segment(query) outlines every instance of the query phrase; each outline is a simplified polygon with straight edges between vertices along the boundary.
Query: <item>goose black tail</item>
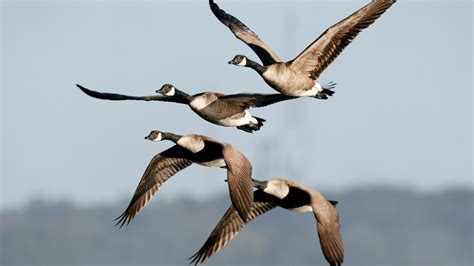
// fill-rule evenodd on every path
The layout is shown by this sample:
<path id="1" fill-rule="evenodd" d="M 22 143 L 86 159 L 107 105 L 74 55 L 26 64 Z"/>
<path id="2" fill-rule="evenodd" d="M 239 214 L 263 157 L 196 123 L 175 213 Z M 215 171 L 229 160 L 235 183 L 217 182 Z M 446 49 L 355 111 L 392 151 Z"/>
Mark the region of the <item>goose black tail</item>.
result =
<path id="1" fill-rule="evenodd" d="M 239 129 L 249 133 L 253 133 L 253 131 L 258 131 L 263 126 L 263 122 L 267 121 L 266 120 L 258 117 L 253 116 L 253 118 L 257 120 L 257 123 L 250 122 L 249 124 L 236 127 Z"/>
<path id="2" fill-rule="evenodd" d="M 316 98 L 321 99 L 328 99 L 328 96 L 334 96 L 332 95 L 336 92 L 333 89 L 335 88 L 336 84 L 335 82 L 331 81 L 321 86 L 322 90 L 323 91 L 319 91 L 315 96 Z"/>

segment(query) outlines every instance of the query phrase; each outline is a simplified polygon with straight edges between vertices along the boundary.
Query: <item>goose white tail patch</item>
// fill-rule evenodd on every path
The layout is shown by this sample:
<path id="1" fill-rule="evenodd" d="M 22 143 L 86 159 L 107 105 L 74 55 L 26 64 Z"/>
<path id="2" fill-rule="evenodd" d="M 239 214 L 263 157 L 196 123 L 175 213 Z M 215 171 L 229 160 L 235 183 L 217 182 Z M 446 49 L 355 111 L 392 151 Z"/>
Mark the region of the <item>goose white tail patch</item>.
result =
<path id="1" fill-rule="evenodd" d="M 176 143 L 184 148 L 185 148 L 194 153 L 196 153 L 202 150 L 205 146 L 204 141 L 201 140 L 193 137 L 191 136 L 182 136 Z"/>
<path id="2" fill-rule="evenodd" d="M 315 82 L 315 86 L 313 88 L 317 90 L 317 92 L 322 92 L 323 91 L 322 87 L 319 83 Z"/>
<path id="3" fill-rule="evenodd" d="M 257 119 L 249 115 L 251 114 L 249 112 L 248 114 L 250 117 L 249 121 L 250 119 L 250 123 L 251 122 L 256 125 L 260 124 L 259 123 Z"/>
<path id="4" fill-rule="evenodd" d="M 237 126 L 241 126 L 249 124 L 249 123 L 258 124 L 258 122 L 255 118 L 251 116 L 250 112 L 246 111 L 244 116 L 240 118 L 236 118 L 232 117 L 224 119 L 225 120 L 220 120 L 221 123 L 226 126 L 232 126 L 230 127 Z"/>
<path id="5" fill-rule="evenodd" d="M 318 92 L 322 92 L 323 91 L 322 87 L 319 83 L 315 82 L 315 85 L 309 90 L 304 91 L 302 95 L 298 95 L 301 96 L 315 96 Z"/>

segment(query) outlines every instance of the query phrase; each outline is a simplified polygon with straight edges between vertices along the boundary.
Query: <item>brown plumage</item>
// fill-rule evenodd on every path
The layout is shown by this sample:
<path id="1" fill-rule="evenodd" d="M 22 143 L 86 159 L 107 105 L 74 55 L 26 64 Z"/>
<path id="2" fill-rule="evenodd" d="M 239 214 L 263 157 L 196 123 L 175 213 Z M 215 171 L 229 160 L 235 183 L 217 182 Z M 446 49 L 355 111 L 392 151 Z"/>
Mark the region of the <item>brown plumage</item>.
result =
<path id="1" fill-rule="evenodd" d="M 196 264 L 201 263 L 225 246 L 238 234 L 245 224 L 249 222 L 255 218 L 278 206 L 270 200 L 266 194 L 259 190 L 254 192 L 254 201 L 250 210 L 249 217 L 245 223 L 238 214 L 233 206 L 230 206 L 224 215 L 215 227 L 204 244 L 197 253 L 196 253 L 190 258 L 192 263 Z"/>
<path id="2" fill-rule="evenodd" d="M 172 176 L 181 170 L 191 165 L 192 161 L 182 157 L 187 151 L 179 146 L 176 145 L 154 156 L 150 162 L 143 175 L 129 204 L 126 209 L 117 219 L 117 225 L 123 226 L 125 224 L 129 224 L 138 213 L 149 201 L 159 189 L 163 183 L 167 181 Z"/>
<path id="3" fill-rule="evenodd" d="M 309 73 L 312 79 L 317 79 L 320 75 L 333 61 L 342 51 L 345 47 L 349 45 L 352 41 L 361 31 L 369 26 L 385 12 L 389 8 L 397 1 L 395 0 L 373 0 L 373 1 L 338 23 L 329 28 L 312 43 L 299 55 L 289 63 L 292 69 Z"/>
<path id="4" fill-rule="evenodd" d="M 229 188 L 229 192 L 232 203 L 240 216 L 247 217 L 252 205 L 253 199 L 253 187 L 251 178 L 252 170 L 252 166 L 248 159 L 236 149 L 233 145 L 226 143 L 222 143 L 206 136 L 196 135 L 189 135 L 181 136 L 170 133 L 157 131 L 153 131 L 145 138 L 154 141 L 169 140 L 176 143 L 176 145 L 155 156 L 150 162 L 137 187 L 133 197 L 125 211 L 120 216 L 116 218 L 116 225 L 122 226 L 129 223 L 153 196 L 161 186 L 165 182 L 176 173 L 194 163 L 210 167 L 219 167 L 227 169 L 227 179 Z"/>
<path id="5" fill-rule="evenodd" d="M 254 180 L 254 186 L 258 188 L 254 193 L 254 201 L 251 209 L 245 221 L 238 215 L 235 209 L 231 206 L 224 215 L 215 227 L 206 241 L 199 251 L 190 258 L 191 262 L 197 264 L 202 262 L 227 245 L 240 231 L 244 226 L 252 220 L 270 210 L 278 206 L 292 211 L 301 212 L 308 212 L 312 211 L 316 219 L 317 229 L 321 248 L 326 259 L 331 265 L 342 265 L 344 257 L 343 241 L 340 230 L 339 216 L 335 207 L 338 202 L 326 200 L 318 191 L 306 188 L 290 180 L 284 179 L 274 179 L 267 181 L 260 181 Z"/>
<path id="6" fill-rule="evenodd" d="M 259 38 L 257 34 L 252 31 L 252 30 L 239 20 L 233 16 L 220 9 L 218 5 L 212 0 L 210 0 L 209 3 L 212 12 L 224 25 L 228 27 L 237 38 L 245 43 L 255 52 L 262 62 L 264 66 L 270 65 L 282 61 L 274 51 Z"/>
<path id="7" fill-rule="evenodd" d="M 214 124 L 227 127 L 236 127 L 241 130 L 251 133 L 260 129 L 265 119 L 253 116 L 249 112 L 250 108 L 262 107 L 282 101 L 294 99 L 295 97 L 284 95 L 279 93 L 273 94 L 243 93 L 227 95 L 215 92 L 205 92 L 193 95 L 189 95 L 169 84 L 165 84 L 158 92 L 164 95 L 140 96 L 132 96 L 113 93 L 98 92 L 86 88 L 80 85 L 77 85 L 84 93 L 94 98 L 105 100 L 130 100 L 153 101 L 173 102 L 187 105 L 197 114 L 202 118 Z"/>
<path id="8" fill-rule="evenodd" d="M 236 18 L 222 10 L 213 0 L 209 0 L 210 7 L 214 15 L 233 32 L 236 37 L 249 45 L 261 60 L 263 65 L 257 63 L 242 55 L 238 55 L 228 63 L 249 67 L 257 71 L 262 77 L 268 85 L 285 95 L 294 96 L 309 96 L 321 99 L 326 99 L 335 92 L 331 90 L 334 86 L 334 83 L 322 86 L 316 82 L 319 76 L 342 51 L 358 34 L 361 30 L 367 27 L 383 14 L 397 0 L 374 0 L 345 19 L 330 27 L 311 44 L 299 55 L 293 60 L 286 62 L 282 62 L 273 50 L 269 47 L 248 27 Z"/>

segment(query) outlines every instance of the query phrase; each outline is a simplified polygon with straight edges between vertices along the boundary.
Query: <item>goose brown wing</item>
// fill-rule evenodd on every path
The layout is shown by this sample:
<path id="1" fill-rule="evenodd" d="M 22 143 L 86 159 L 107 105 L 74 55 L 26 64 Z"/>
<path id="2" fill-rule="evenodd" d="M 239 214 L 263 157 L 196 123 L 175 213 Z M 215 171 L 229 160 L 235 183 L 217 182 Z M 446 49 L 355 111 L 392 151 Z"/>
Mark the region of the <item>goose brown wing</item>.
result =
<path id="1" fill-rule="evenodd" d="M 254 198 L 255 200 L 252 205 L 247 221 L 242 220 L 233 206 L 229 208 L 210 234 L 208 238 L 199 251 L 189 258 L 191 263 L 197 264 L 203 262 L 228 244 L 240 231 L 244 226 L 246 224 L 257 217 L 269 211 L 277 206 L 275 203 L 269 201 L 268 196 L 260 190 L 254 191 Z"/>
<path id="2" fill-rule="evenodd" d="M 249 107 L 262 107 L 282 101 L 294 99 L 299 97 L 297 97 L 284 95 L 279 93 L 277 94 L 268 94 L 245 93 L 236 94 L 228 95 L 220 97 L 220 100 L 231 103 L 244 105 L 248 108 Z"/>
<path id="3" fill-rule="evenodd" d="M 252 172 L 252 166 L 246 157 L 231 145 L 229 144 L 225 144 L 223 154 L 223 158 L 227 167 L 227 178 L 229 189 L 230 197 L 233 205 L 242 219 L 246 218 L 250 212 L 253 200 L 253 183 L 251 178 Z"/>
<path id="4" fill-rule="evenodd" d="M 75 85 L 80 89 L 86 94 L 94 98 L 105 100 L 112 100 L 116 101 L 125 100 L 131 100 L 152 101 L 156 101 L 173 102 L 178 103 L 187 104 L 186 100 L 182 98 L 173 97 L 157 95 L 147 96 L 132 96 L 113 93 L 111 93 L 99 92 L 88 89 L 78 84 Z"/>
<path id="5" fill-rule="evenodd" d="M 312 79 L 317 79 L 326 68 L 359 33 L 370 25 L 386 11 L 397 0 L 373 0 L 372 2 L 357 11 L 348 17 L 329 28 L 311 44 L 299 55 L 293 61 L 289 62 L 292 69 L 301 72 L 307 72 Z"/>
<path id="6" fill-rule="evenodd" d="M 153 196 L 164 182 L 165 182 L 172 176 L 181 170 L 191 165 L 192 161 L 186 158 L 188 151 L 176 145 L 153 157 L 142 177 L 136 189 L 133 197 L 125 211 L 113 221 L 117 221 L 116 225 L 128 225 L 141 209 Z"/>
<path id="7" fill-rule="evenodd" d="M 249 28 L 235 17 L 225 12 L 224 10 L 220 9 L 218 5 L 211 0 L 209 0 L 209 4 L 211 9 L 213 13 L 223 24 L 229 28 L 236 37 L 245 43 L 255 52 L 262 62 L 264 66 L 270 65 L 281 61 L 277 54 L 269 47 Z"/>
<path id="8" fill-rule="evenodd" d="M 332 265 L 342 265 L 344 258 L 344 249 L 342 236 L 340 231 L 341 227 L 339 220 L 339 216 L 335 207 L 328 201 L 324 200 L 323 206 L 321 209 L 321 205 L 318 207 L 313 204 L 313 211 L 315 215 L 317 222 L 317 230 L 320 243 L 323 254 L 327 261 Z"/>

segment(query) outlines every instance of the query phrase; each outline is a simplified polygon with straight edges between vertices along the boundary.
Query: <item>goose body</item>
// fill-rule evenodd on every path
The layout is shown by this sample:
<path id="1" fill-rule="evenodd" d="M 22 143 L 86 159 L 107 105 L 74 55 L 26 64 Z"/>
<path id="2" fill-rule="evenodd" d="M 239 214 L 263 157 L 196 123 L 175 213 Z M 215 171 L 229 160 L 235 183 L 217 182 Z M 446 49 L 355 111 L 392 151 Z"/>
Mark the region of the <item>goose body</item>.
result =
<path id="1" fill-rule="evenodd" d="M 324 256 L 331 266 L 337 266 L 343 264 L 344 254 L 343 239 L 340 230 L 339 216 L 335 206 L 338 202 L 326 200 L 317 190 L 309 189 L 290 180 L 284 179 L 273 179 L 268 181 L 261 181 L 253 180 L 253 184 L 257 189 L 254 193 L 254 202 L 246 220 L 238 216 L 236 210 L 231 206 L 224 215 L 215 227 L 206 241 L 199 251 L 190 258 L 192 263 L 199 264 L 227 245 L 243 228 L 245 224 L 276 207 L 280 207 L 291 211 L 300 212 L 312 212 L 315 218 L 317 230 L 322 251 Z"/>
<path id="2" fill-rule="evenodd" d="M 304 78 L 301 78 L 301 74 L 295 71 L 284 63 L 276 63 L 267 67 L 261 76 L 264 80 L 270 87 L 274 88 L 281 93 L 286 93 L 291 94 L 291 96 L 315 96 L 324 89 L 312 79 L 308 77 Z M 324 99 L 326 97 L 319 95 Z M 330 96 L 333 94 L 327 94 Z M 309 88 L 311 89 L 304 89 Z"/>
<path id="3" fill-rule="evenodd" d="M 249 131 L 258 130 L 265 120 L 251 115 L 244 105 L 240 105 L 233 103 L 229 103 L 229 101 L 222 100 L 221 97 L 225 96 L 224 94 L 212 92 L 207 92 L 199 95 L 195 95 L 189 104 L 190 107 L 193 111 L 204 119 L 215 124 L 227 127 L 236 127 L 242 130 L 248 129 Z"/>
<path id="4" fill-rule="evenodd" d="M 263 125 L 264 119 L 251 115 L 249 109 L 253 107 L 262 107 L 282 101 L 293 99 L 296 97 L 279 94 L 267 94 L 245 93 L 227 95 L 215 92 L 205 92 L 193 95 L 189 95 L 170 84 L 165 84 L 158 92 L 163 95 L 143 96 L 133 96 L 111 93 L 106 93 L 94 91 L 86 88 L 80 85 L 77 85 L 84 93 L 92 97 L 105 100 L 132 100 L 155 101 L 173 102 L 187 105 L 198 115 L 207 121 L 217 125 L 228 127 L 236 127 L 241 130 L 251 133 L 260 129 Z"/>
<path id="5" fill-rule="evenodd" d="M 212 12 L 223 24 L 229 28 L 236 37 L 245 43 L 255 52 L 262 62 L 262 65 L 250 59 L 243 55 L 237 55 L 228 63 L 240 66 L 249 67 L 257 71 L 264 80 L 269 86 L 283 94 L 290 96 L 308 96 L 322 99 L 326 99 L 333 94 L 334 83 L 323 85 L 316 82 L 319 76 L 353 39 L 358 35 L 360 31 L 367 27 L 383 14 L 397 0 L 374 0 L 348 17 L 329 28 L 312 43 L 300 54 L 291 61 L 283 62 L 273 50 L 266 44 L 248 27 L 238 19 L 222 10 L 213 0 L 209 0 L 209 4 Z"/>
<path id="6" fill-rule="evenodd" d="M 189 135 L 181 136 L 170 133 L 158 131 L 153 131 L 145 138 L 156 142 L 164 140 L 169 140 L 177 144 L 153 157 L 145 171 L 126 210 L 117 218 L 117 225 L 122 226 L 129 223 L 168 179 L 180 171 L 194 163 L 209 167 L 219 167 L 227 169 L 227 180 L 229 188 L 230 197 L 233 204 L 239 215 L 243 217 L 248 216 L 253 200 L 253 189 L 251 177 L 252 170 L 252 166 L 248 159 L 231 144 L 219 142 L 209 137 L 200 135 Z"/>

